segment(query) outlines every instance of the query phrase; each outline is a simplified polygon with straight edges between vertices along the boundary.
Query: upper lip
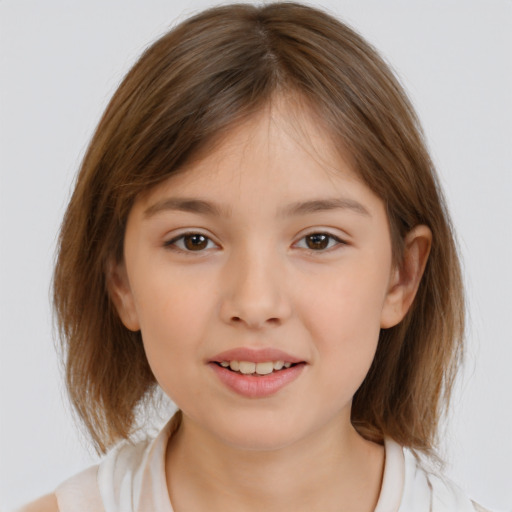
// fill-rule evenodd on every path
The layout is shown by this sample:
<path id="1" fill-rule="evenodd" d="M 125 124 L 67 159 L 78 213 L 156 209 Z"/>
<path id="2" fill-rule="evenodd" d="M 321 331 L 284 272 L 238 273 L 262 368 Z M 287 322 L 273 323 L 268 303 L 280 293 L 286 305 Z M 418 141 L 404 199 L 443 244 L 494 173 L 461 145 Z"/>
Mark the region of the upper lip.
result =
<path id="1" fill-rule="evenodd" d="M 306 362 L 304 360 L 280 350 L 273 348 L 265 348 L 257 349 L 251 348 L 239 347 L 237 348 L 231 349 L 218 354 L 211 358 L 209 362 L 238 361 L 244 361 L 257 363 L 261 362 L 276 361 L 280 361 L 294 363 Z"/>

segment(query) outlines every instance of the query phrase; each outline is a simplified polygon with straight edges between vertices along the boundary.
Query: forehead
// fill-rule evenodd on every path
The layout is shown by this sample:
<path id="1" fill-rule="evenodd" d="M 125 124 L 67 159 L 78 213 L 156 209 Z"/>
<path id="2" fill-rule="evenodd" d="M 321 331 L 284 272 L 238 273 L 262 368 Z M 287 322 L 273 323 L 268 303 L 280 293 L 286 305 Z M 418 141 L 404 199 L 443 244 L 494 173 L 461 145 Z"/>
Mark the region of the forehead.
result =
<path id="1" fill-rule="evenodd" d="M 276 98 L 257 112 L 219 136 L 209 148 L 191 160 L 163 183 L 155 188 L 143 201 L 146 205 L 159 196 L 172 193 L 194 196 L 206 195 L 225 199 L 229 194 L 239 198 L 264 194 L 266 200 L 292 200 L 294 196 L 332 193 L 341 194 L 351 188 L 365 188 L 349 161 L 350 157 L 340 144 L 335 144 L 332 136 L 322 125 L 311 110 L 298 102 Z"/>

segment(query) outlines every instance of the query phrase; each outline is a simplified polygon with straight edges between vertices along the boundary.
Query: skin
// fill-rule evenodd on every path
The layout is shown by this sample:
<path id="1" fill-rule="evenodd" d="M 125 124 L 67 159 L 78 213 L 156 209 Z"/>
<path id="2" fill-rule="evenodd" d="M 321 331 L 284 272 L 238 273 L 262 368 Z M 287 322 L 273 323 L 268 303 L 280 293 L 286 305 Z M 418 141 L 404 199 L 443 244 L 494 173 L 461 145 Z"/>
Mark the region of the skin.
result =
<path id="1" fill-rule="evenodd" d="M 43 496 L 17 510 L 16 512 L 59 512 L 57 500 L 54 494 L 49 494 L 44 496 Z"/>
<path id="2" fill-rule="evenodd" d="M 136 201 L 127 221 L 124 261 L 114 265 L 109 279 L 110 291 L 124 325 L 131 330 L 141 330 L 148 360 L 159 384 L 183 412 L 183 424 L 168 444 L 166 455 L 166 474 L 170 499 L 176 512 L 191 510 L 228 511 L 373 511 L 381 489 L 385 449 L 362 438 L 350 423 L 352 397 L 365 378 L 376 351 L 380 329 L 400 323 L 414 298 L 429 252 L 431 236 L 427 227 L 418 225 L 406 238 L 403 267 L 396 268 L 392 262 L 389 226 L 383 202 L 359 178 L 308 114 L 291 108 L 287 101 L 276 101 L 230 132 L 211 152 Z M 274 346 L 306 362 L 298 378 L 270 397 L 254 399 L 241 396 L 226 387 L 207 363 L 217 354 L 236 347 L 264 348 Z M 176 199 L 204 200 L 221 211 L 180 211 L 172 207 Z M 289 212 L 296 203 L 343 198 L 341 207 Z M 328 235 L 326 248 L 310 247 L 314 233 Z M 193 233 L 203 236 L 199 249 L 182 236 Z"/>

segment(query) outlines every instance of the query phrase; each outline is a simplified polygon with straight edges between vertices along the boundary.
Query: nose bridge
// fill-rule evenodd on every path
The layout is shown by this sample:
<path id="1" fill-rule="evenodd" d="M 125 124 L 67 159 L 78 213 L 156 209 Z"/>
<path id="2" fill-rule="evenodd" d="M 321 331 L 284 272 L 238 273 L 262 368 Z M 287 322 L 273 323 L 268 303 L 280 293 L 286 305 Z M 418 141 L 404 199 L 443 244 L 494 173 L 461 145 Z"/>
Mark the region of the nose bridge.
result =
<path id="1" fill-rule="evenodd" d="M 290 301 L 286 293 L 284 259 L 269 242 L 265 245 L 248 242 L 231 254 L 226 266 L 225 285 L 221 309 L 224 320 L 233 323 L 242 323 L 251 328 L 259 328 L 267 324 L 280 324 L 290 315 Z"/>

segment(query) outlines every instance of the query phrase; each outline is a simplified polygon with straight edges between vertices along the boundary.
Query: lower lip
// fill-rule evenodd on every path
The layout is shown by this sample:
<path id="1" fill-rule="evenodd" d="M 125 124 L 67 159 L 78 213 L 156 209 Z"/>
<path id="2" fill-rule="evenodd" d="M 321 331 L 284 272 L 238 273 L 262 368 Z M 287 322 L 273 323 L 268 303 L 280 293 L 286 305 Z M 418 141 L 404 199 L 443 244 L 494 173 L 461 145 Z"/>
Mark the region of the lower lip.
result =
<path id="1" fill-rule="evenodd" d="M 297 378 L 302 371 L 305 365 L 304 363 L 297 364 L 287 369 L 283 369 L 269 374 L 260 376 L 246 375 L 229 370 L 214 363 L 208 364 L 215 372 L 223 384 L 240 395 L 250 398 L 262 398 L 270 396 L 276 393 Z"/>

